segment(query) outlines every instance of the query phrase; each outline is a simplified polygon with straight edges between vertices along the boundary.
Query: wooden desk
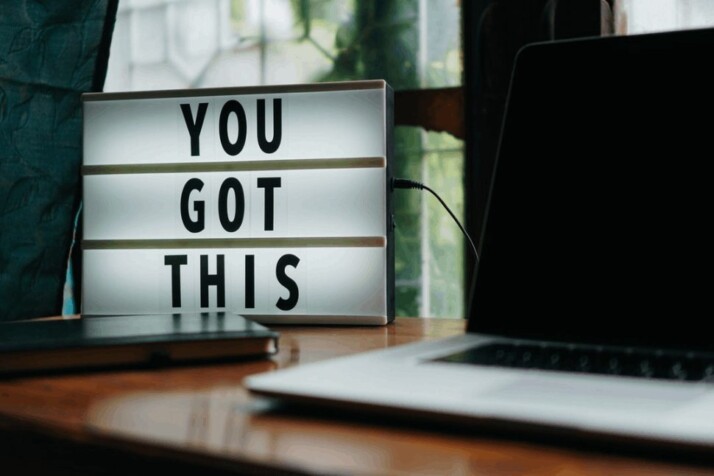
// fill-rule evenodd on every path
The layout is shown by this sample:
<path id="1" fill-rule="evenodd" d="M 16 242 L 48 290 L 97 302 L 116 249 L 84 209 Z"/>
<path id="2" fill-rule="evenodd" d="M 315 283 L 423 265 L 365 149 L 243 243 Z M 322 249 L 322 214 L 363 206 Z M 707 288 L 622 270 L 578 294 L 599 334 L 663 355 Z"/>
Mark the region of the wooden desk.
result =
<path id="1" fill-rule="evenodd" d="M 443 337 L 463 332 L 465 321 L 402 318 L 390 326 L 373 328 L 281 327 L 281 352 L 272 360 L 183 367 L 158 370 L 124 370 L 0 380 L 0 458 L 3 470 L 20 464 L 24 474 L 45 472 L 55 474 L 171 474 L 171 470 L 195 474 L 274 473 L 441 474 L 553 475 L 558 474 L 640 474 L 655 475 L 714 474 L 714 469 L 687 465 L 687 461 L 658 461 L 635 456 L 609 453 L 601 447 L 568 447 L 500 437 L 486 431 L 471 434 L 391 421 L 384 425 L 374 418 L 338 418 L 320 413 L 276 411 L 264 400 L 251 397 L 240 383 L 246 375 L 419 340 Z"/>

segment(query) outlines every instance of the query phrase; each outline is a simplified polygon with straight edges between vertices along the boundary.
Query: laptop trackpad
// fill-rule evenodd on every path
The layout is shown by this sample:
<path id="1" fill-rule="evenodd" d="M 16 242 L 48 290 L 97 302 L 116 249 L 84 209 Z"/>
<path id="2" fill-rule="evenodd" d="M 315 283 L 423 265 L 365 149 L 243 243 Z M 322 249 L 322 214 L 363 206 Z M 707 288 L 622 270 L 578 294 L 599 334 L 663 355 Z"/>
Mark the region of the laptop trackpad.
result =
<path id="1" fill-rule="evenodd" d="M 566 411 L 571 410 L 605 411 L 610 412 L 614 410 L 625 413 L 635 412 L 639 414 L 650 412 L 662 412 L 672 410 L 708 392 L 706 387 L 683 384 L 662 384 L 650 382 L 633 382 L 626 380 L 620 382 L 613 378 L 601 379 L 595 381 L 542 377 L 527 377 L 480 395 L 480 397 L 509 404 L 553 406 Z"/>

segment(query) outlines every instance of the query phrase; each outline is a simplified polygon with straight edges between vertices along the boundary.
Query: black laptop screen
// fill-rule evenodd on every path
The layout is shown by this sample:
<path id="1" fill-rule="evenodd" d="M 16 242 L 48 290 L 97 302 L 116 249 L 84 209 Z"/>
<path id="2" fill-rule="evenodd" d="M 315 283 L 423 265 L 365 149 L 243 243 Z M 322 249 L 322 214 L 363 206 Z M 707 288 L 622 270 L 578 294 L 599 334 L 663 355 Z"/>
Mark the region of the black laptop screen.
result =
<path id="1" fill-rule="evenodd" d="M 714 173 L 709 171 L 714 161 L 714 31 L 698 31 L 533 45 L 521 52 L 516 64 L 489 207 L 469 329 L 477 332 L 557 340 L 714 349 L 714 335 L 706 331 L 714 319 L 714 222 Z"/>

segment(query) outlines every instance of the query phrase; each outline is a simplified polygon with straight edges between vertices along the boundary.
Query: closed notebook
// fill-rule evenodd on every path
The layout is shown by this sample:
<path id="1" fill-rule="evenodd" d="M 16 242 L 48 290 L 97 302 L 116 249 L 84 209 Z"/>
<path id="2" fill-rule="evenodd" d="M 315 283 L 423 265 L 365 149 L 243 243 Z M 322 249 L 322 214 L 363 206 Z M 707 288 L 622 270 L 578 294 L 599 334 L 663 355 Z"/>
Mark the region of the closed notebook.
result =
<path id="1" fill-rule="evenodd" d="M 0 324 L 0 374 L 20 373 L 73 368 L 84 368 L 142 364 L 157 365 L 175 362 L 254 357 L 264 357 L 277 352 L 278 334 L 237 314 L 215 312 L 211 313 L 153 315 L 132 315 L 77 318 Z"/>

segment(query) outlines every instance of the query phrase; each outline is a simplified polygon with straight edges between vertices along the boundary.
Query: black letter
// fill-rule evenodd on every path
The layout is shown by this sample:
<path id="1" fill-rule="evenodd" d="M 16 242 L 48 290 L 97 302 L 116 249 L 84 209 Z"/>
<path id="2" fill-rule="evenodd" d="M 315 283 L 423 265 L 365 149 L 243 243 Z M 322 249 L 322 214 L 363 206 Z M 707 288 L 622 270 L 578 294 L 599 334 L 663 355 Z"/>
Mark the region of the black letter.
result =
<path id="1" fill-rule="evenodd" d="M 266 137 L 265 116 L 265 99 L 259 99 L 257 103 L 258 137 L 259 145 L 262 151 L 269 154 L 275 152 L 278 148 L 281 142 L 281 99 L 276 97 L 273 101 L 273 137 L 272 141 L 268 142 Z"/>
<path id="2" fill-rule="evenodd" d="M 182 104 L 180 105 L 187 128 L 190 135 L 191 143 L 191 155 L 196 156 L 200 155 L 199 146 L 199 140 L 200 134 L 206 114 L 208 103 L 199 103 L 196 119 L 195 122 L 192 116 L 190 104 Z"/>
<path id="3" fill-rule="evenodd" d="M 187 265 L 187 255 L 167 255 L 165 258 L 165 265 L 171 265 L 172 280 L 171 282 L 172 294 L 172 307 L 181 307 L 181 295 L 180 272 L 180 265 Z"/>
<path id="4" fill-rule="evenodd" d="M 241 184 L 236 178 L 230 177 L 223 182 L 219 191 L 219 198 L 218 209 L 220 222 L 224 229 L 229 232 L 233 232 L 239 229 L 243 221 L 245 204 L 244 201 L 244 192 Z M 233 221 L 228 216 L 228 209 L 227 204 L 228 194 L 231 189 L 234 191 L 235 201 L 235 213 Z"/>
<path id="5" fill-rule="evenodd" d="M 286 275 L 285 269 L 288 265 L 296 268 L 299 263 L 300 259 L 294 255 L 290 254 L 282 256 L 278 261 L 276 268 L 276 274 L 278 281 L 290 292 L 288 299 L 279 298 L 275 305 L 281 310 L 286 311 L 293 309 L 298 302 L 299 292 L 297 285 L 291 278 Z"/>
<path id="6" fill-rule="evenodd" d="M 209 286 L 216 286 L 217 290 L 217 307 L 225 307 L 225 284 L 224 261 L 224 255 L 217 255 L 217 267 L 216 274 L 210 275 L 208 272 L 208 255 L 200 255 L 200 284 L 201 288 L 200 293 L 200 305 L 204 308 L 209 307 L 208 290 Z"/>
<path id="7" fill-rule="evenodd" d="M 205 205 L 203 201 L 196 201 L 194 204 L 194 209 L 197 213 L 197 221 L 192 221 L 189 215 L 188 208 L 188 203 L 190 195 L 193 190 L 201 191 L 204 184 L 199 178 L 192 178 L 184 186 L 181 197 L 181 216 L 183 223 L 187 230 L 193 233 L 201 232 L 204 228 L 205 224 L 204 215 Z"/>
<path id="8" fill-rule="evenodd" d="M 281 178 L 277 177 L 272 177 L 270 178 L 258 178 L 257 182 L 258 188 L 265 188 L 265 208 L 264 229 L 271 232 L 274 228 L 274 193 L 273 188 L 281 188 Z"/>
<path id="9" fill-rule="evenodd" d="M 255 292 L 255 286 L 254 282 L 255 278 L 254 259 L 254 255 L 246 255 L 245 260 L 245 304 L 246 308 L 255 308 L 255 300 L 254 296 Z"/>
<path id="10" fill-rule="evenodd" d="M 244 146 L 246 139 L 246 130 L 247 126 L 246 115 L 244 110 L 239 102 L 235 100 L 229 100 L 223 107 L 220 114 L 219 123 L 219 130 L 220 140 L 224 150 L 229 155 L 234 156 L 238 154 Z M 227 126 L 229 115 L 235 112 L 238 122 L 238 135 L 235 143 L 231 143 L 228 134 Z"/>

